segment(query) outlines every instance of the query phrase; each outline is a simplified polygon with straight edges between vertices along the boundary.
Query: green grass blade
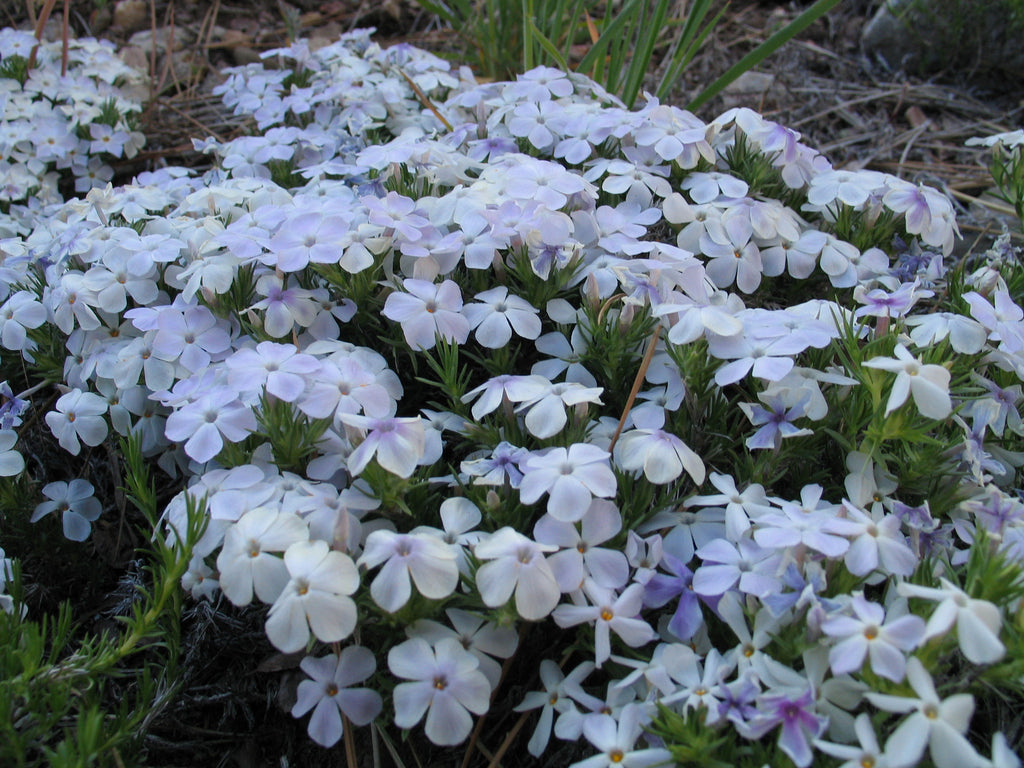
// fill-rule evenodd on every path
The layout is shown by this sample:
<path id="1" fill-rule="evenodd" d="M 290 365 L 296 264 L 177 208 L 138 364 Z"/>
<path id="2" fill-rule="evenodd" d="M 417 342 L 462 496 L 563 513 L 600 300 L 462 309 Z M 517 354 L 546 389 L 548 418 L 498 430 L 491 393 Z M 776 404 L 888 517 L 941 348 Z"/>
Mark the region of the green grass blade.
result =
<path id="1" fill-rule="evenodd" d="M 534 65 L 533 60 L 533 30 L 534 26 L 532 22 L 533 12 L 533 4 L 532 0 L 522 0 L 523 54 L 523 64 L 524 72 L 532 69 Z"/>
<path id="2" fill-rule="evenodd" d="M 628 0 L 611 22 L 604 24 L 598 40 L 581 60 L 576 70 L 586 75 L 595 70 L 596 62 L 601 61 L 607 53 L 611 43 L 620 39 L 626 26 L 636 13 L 639 0 Z M 610 6 L 607 13 L 611 13 Z"/>
<path id="3" fill-rule="evenodd" d="M 754 68 L 783 45 L 837 5 L 841 0 L 818 0 L 784 28 L 773 35 L 743 58 L 705 89 L 686 107 L 690 110 L 695 110 L 719 93 L 742 74 Z"/>
<path id="4" fill-rule="evenodd" d="M 650 67 L 656 46 L 667 16 L 671 0 L 658 0 L 650 19 L 647 18 L 646 5 L 640 16 L 632 59 L 627 70 L 625 81 L 619 94 L 628 108 L 632 109 Z"/>
<path id="5" fill-rule="evenodd" d="M 457 29 L 465 25 L 467 19 L 459 17 L 456 12 L 443 3 L 432 0 L 424 0 L 418 4 L 429 13 L 438 17 L 453 27 Z"/>
<path id="6" fill-rule="evenodd" d="M 664 100 L 702 46 L 711 32 L 718 24 L 726 12 L 728 5 L 724 7 L 709 21 L 702 27 L 698 27 L 710 9 L 710 0 L 702 0 L 700 14 L 694 13 L 688 18 L 686 26 L 670 56 L 666 57 L 669 62 L 655 94 L 659 100 Z"/>
<path id="7" fill-rule="evenodd" d="M 538 28 L 533 19 L 529 19 L 528 22 L 532 36 L 542 49 L 553 59 L 557 66 L 567 72 L 569 72 L 568 64 L 553 42 Z"/>

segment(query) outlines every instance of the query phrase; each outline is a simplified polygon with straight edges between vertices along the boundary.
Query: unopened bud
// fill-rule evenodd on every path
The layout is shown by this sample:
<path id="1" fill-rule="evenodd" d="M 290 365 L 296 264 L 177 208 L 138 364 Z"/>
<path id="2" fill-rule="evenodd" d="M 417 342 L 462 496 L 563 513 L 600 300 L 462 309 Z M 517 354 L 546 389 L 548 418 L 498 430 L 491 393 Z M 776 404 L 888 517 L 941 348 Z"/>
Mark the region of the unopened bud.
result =
<path id="1" fill-rule="evenodd" d="M 584 291 L 585 299 L 592 310 L 595 314 L 599 312 L 601 306 L 600 289 L 595 275 L 592 273 L 587 276 L 584 285 Z"/>
<path id="2" fill-rule="evenodd" d="M 618 323 L 620 333 L 624 334 L 628 332 L 635 316 L 636 309 L 636 305 L 632 303 L 625 303 L 619 315 Z"/>

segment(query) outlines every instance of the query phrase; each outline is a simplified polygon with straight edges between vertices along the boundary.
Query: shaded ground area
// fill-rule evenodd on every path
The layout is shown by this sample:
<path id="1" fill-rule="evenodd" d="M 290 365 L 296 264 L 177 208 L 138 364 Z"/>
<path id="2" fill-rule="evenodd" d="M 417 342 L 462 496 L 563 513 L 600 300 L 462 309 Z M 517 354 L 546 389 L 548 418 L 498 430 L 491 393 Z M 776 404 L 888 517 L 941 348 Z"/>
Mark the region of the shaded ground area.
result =
<path id="1" fill-rule="evenodd" d="M 989 184 L 984 151 L 963 147 L 966 138 L 1018 128 L 1024 92 L 1005 83 L 975 83 L 952 71 L 929 80 L 889 70 L 862 55 L 858 38 L 873 5 L 869 0 L 847 0 L 828 18 L 818 23 L 762 66 L 759 73 L 702 109 L 700 116 L 709 119 L 730 106 L 749 106 L 803 133 L 806 141 L 824 152 L 837 167 L 876 169 L 943 188 L 963 205 L 961 221 L 965 250 L 1001 231 L 1002 221 L 974 202 Z M 84 2 L 72 9 L 70 23 L 76 34 L 107 37 L 119 43 L 130 61 L 151 71 L 156 86 L 146 118 L 147 150 L 121 170 L 126 174 L 160 163 L 200 165 L 207 160 L 193 151 L 190 138 L 214 135 L 224 140 L 247 130 L 211 94 L 221 67 L 258 60 L 260 52 L 284 45 L 295 34 L 327 42 L 352 28 L 374 26 L 383 45 L 405 41 L 457 60 L 466 43 L 409 0 L 336 0 L 291 6 L 272 0 L 180 2 L 126 0 L 97 7 Z M 149 766 L 344 766 L 343 753 L 319 749 L 305 736 L 306 720 L 294 721 L 288 713 L 299 677 L 299 656 L 277 654 L 266 640 L 261 610 L 216 610 L 204 602 L 187 608 L 180 688 L 155 715 L 146 743 Z M 736 0 L 676 88 L 672 103 L 682 104 L 805 7 L 806 3 Z M 535 660 L 541 656 L 542 633 L 527 636 L 498 693 L 504 700 L 490 714 L 469 765 L 486 765 L 497 750 L 507 748 L 501 766 L 538 765 L 524 750 L 535 716 L 524 723 L 512 709 L 537 684 Z M 81 596 L 57 583 L 77 581 L 82 574 L 51 572 L 52 594 L 36 596 L 40 603 L 71 596 L 100 619 L 121 609 L 141 577 L 133 565 L 129 527 L 106 530 L 100 525 L 93 544 L 104 557 L 110 594 Z M 462 764 L 462 751 L 438 750 L 417 737 L 415 743 L 392 745 L 406 765 L 446 766 Z M 381 765 L 397 764 L 387 745 L 362 732 L 360 765 L 372 765 L 374 753 L 383 755 Z M 546 753 L 544 764 L 561 767 L 580 757 L 577 745 L 565 744 Z M 26 24 L 24 2 L 0 2 L 0 24 Z M 60 36 L 56 19 L 47 26 L 47 37 Z M 152 52 L 146 36 L 172 53 Z M 45 573 L 27 562 L 27 572 Z"/>

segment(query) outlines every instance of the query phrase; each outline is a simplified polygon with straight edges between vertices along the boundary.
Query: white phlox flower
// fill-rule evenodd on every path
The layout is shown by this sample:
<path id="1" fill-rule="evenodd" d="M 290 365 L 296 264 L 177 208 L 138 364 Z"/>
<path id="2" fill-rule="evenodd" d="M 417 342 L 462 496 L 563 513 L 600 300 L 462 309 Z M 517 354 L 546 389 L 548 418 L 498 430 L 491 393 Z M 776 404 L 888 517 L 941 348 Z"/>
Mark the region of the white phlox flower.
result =
<path id="1" fill-rule="evenodd" d="M 492 689 L 498 686 L 501 676 L 501 666 L 495 659 L 508 659 L 515 653 L 518 643 L 518 634 L 512 626 L 502 626 L 487 621 L 482 617 L 460 609 L 451 608 L 446 610 L 446 615 L 451 624 L 451 628 L 430 619 L 420 619 L 407 629 L 407 634 L 411 637 L 421 637 L 436 646 L 441 639 L 451 638 L 456 640 L 479 660 L 479 670 L 486 676 Z"/>
<path id="2" fill-rule="evenodd" d="M 252 602 L 253 592 L 264 603 L 274 603 L 288 581 L 288 571 L 283 561 L 272 553 L 283 552 L 296 542 L 308 540 L 309 532 L 306 523 L 298 516 L 269 507 L 257 507 L 241 516 L 225 533 L 223 545 L 217 559 L 220 585 L 226 597 L 235 605 L 244 606 Z"/>
<path id="3" fill-rule="evenodd" d="M 595 445 L 578 443 L 565 448 L 556 447 L 530 453 L 520 465 L 523 476 L 519 489 L 521 501 L 525 504 L 536 503 L 545 492 L 549 494 L 547 510 L 554 518 L 567 522 L 575 522 L 582 518 L 594 497 L 609 498 L 615 495 L 617 484 L 609 463 L 610 454 Z"/>
<path id="4" fill-rule="evenodd" d="M 73 541 L 84 541 L 91 533 L 91 525 L 101 514 L 102 506 L 94 496 L 94 486 L 80 477 L 67 482 L 59 481 L 50 483 L 43 487 L 42 494 L 50 500 L 36 506 L 29 521 L 34 523 L 51 512 L 59 511 L 62 516 L 62 526 L 65 537 Z"/>
<path id="5" fill-rule="evenodd" d="M 925 624 L 920 617 L 910 614 L 885 621 L 885 611 L 882 606 L 868 601 L 858 594 L 853 600 L 850 606 L 854 615 L 834 615 L 824 621 L 820 627 L 825 634 L 838 640 L 829 653 L 830 665 L 834 674 L 839 675 L 859 671 L 866 658 L 870 659 L 872 669 L 875 673 L 895 682 L 901 682 L 904 676 L 906 663 L 904 653 L 913 650 L 924 640 Z"/>
<path id="6" fill-rule="evenodd" d="M 367 538 L 363 552 L 356 565 L 369 569 L 384 564 L 371 584 L 371 595 L 376 603 L 385 610 L 393 613 L 406 604 L 411 596 L 410 577 L 419 593 L 430 599 L 441 599 L 451 594 L 458 584 L 459 574 L 455 552 L 451 546 L 430 533 L 416 533 L 402 534 L 382 529 L 371 532 Z"/>
<path id="7" fill-rule="evenodd" d="M 897 344 L 894 350 L 895 358 L 873 358 L 863 363 L 865 367 L 880 369 L 898 374 L 887 402 L 885 414 L 887 415 L 904 404 L 908 396 L 912 395 L 916 406 L 923 416 L 934 419 L 943 419 L 951 413 L 952 409 L 949 393 L 951 375 L 948 369 L 939 365 L 921 363 L 920 359 L 916 358 L 901 344 Z"/>
<path id="8" fill-rule="evenodd" d="M 643 733 L 643 727 L 648 719 L 641 704 L 626 705 L 617 720 L 608 714 L 593 714 L 583 719 L 583 735 L 599 751 L 598 755 L 574 763 L 570 768 L 644 768 L 671 763 L 672 755 L 668 750 L 659 747 L 636 749 L 636 744 Z"/>
<path id="9" fill-rule="evenodd" d="M 322 541 L 299 542 L 290 545 L 284 557 L 290 580 L 270 609 L 265 627 L 268 638 L 280 650 L 287 653 L 299 651 L 309 642 L 310 629 L 316 638 L 324 642 L 336 642 L 348 637 L 356 627 L 357 607 L 350 596 L 359 587 L 359 576 L 356 566 L 348 555 L 330 550 L 327 543 Z"/>
<path id="10" fill-rule="evenodd" d="M 927 747 L 936 768 L 960 768 L 973 765 L 981 765 L 983 760 L 965 737 L 975 705 L 971 694 L 956 694 L 940 701 L 929 672 L 915 656 L 907 662 L 907 678 L 917 696 L 913 698 L 867 692 L 866 698 L 878 708 L 890 712 L 909 713 L 886 741 L 885 752 L 891 762 L 898 766 L 915 765 Z"/>
<path id="11" fill-rule="evenodd" d="M 633 429 L 622 434 L 614 449 L 615 462 L 623 469 L 630 471 L 643 470 L 644 476 L 657 486 L 672 482 L 685 470 L 696 485 L 702 484 L 705 478 L 705 467 L 699 456 L 678 437 L 662 429 Z"/>
<path id="12" fill-rule="evenodd" d="M 515 592 L 516 611 L 526 620 L 539 620 L 550 614 L 558 603 L 561 595 L 559 585 L 545 554 L 556 551 L 558 546 L 540 544 L 506 526 L 487 537 L 483 537 L 473 547 L 475 558 L 485 561 L 476 571 L 476 586 L 485 605 L 492 608 L 504 605 Z"/>
<path id="13" fill-rule="evenodd" d="M 411 728 L 426 715 L 425 733 L 432 742 L 439 745 L 452 745 L 460 743 L 469 735 L 473 722 L 471 714 L 482 715 L 489 709 L 491 689 L 486 677 L 480 672 L 478 660 L 455 639 L 442 639 L 433 647 L 423 638 L 415 637 L 392 648 L 388 655 L 388 664 L 391 671 L 397 677 L 412 681 L 398 684 L 394 689 L 395 725 L 401 728 Z"/>
<path id="14" fill-rule="evenodd" d="M 991 664 L 1001 659 L 1005 654 L 1005 647 L 999 638 L 1002 620 L 999 608 L 991 602 L 973 598 L 947 579 L 941 578 L 940 589 L 902 582 L 898 586 L 899 595 L 934 601 L 938 604 L 929 619 L 925 631 L 924 640 L 946 635 L 956 625 L 959 645 L 966 658 L 974 664 Z"/>
<path id="15" fill-rule="evenodd" d="M 595 664 L 599 667 L 611 656 L 610 633 L 614 632 L 629 647 L 639 647 L 657 638 L 657 634 L 649 624 L 638 617 L 642 607 L 644 586 L 636 583 L 630 585 L 619 595 L 588 580 L 584 582 L 583 589 L 591 604 L 583 606 L 563 604 L 557 607 L 552 614 L 555 623 L 560 627 L 565 628 L 584 623 L 593 623 L 595 630 Z"/>
<path id="16" fill-rule="evenodd" d="M 376 670 L 375 654 L 363 646 L 347 646 L 339 655 L 331 654 L 318 658 L 306 655 L 299 666 L 310 678 L 299 683 L 296 702 L 291 709 L 292 717 L 300 717 L 313 710 L 308 727 L 309 736 L 320 746 L 330 747 L 339 741 L 343 734 L 342 713 L 354 726 L 366 725 L 378 716 L 384 704 L 378 692 L 365 688 L 350 688 L 353 684 L 362 682 Z"/>

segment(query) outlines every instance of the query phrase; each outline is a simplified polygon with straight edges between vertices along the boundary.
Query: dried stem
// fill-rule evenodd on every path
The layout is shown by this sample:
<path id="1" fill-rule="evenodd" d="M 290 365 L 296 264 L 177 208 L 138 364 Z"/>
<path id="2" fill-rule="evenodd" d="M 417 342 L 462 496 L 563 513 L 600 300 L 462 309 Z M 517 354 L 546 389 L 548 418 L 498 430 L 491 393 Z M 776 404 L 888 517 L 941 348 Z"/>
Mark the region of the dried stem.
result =
<path id="1" fill-rule="evenodd" d="M 609 445 L 608 452 L 612 451 L 620 435 L 654 355 L 661 332 L 661 324 L 659 323 L 652 334 L 647 349 L 636 376 L 624 409 L 614 434 Z"/>
<path id="2" fill-rule="evenodd" d="M 49 18 L 56 3 L 56 0 L 46 0 L 36 21 L 34 33 L 37 42 L 33 47 L 29 57 L 28 66 L 29 70 L 33 69 L 36 65 L 38 49 L 42 41 L 42 37 L 45 26 Z"/>

